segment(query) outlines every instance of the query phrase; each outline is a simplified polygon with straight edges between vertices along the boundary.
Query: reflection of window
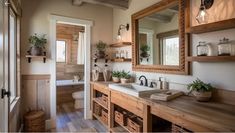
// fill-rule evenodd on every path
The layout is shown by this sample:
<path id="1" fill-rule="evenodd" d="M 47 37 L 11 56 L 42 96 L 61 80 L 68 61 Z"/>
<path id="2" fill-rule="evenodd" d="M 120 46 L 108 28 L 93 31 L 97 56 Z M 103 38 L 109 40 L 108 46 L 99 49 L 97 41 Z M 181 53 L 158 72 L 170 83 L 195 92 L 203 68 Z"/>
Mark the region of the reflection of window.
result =
<path id="1" fill-rule="evenodd" d="M 17 81 L 16 74 L 17 76 L 16 63 L 17 65 L 16 52 L 16 44 L 17 46 L 16 37 L 17 28 L 16 25 L 16 16 L 14 12 L 10 9 L 9 20 L 9 30 L 10 34 L 9 35 L 10 40 L 9 41 L 10 44 L 9 53 L 10 58 L 9 59 L 10 65 L 9 66 L 10 72 L 9 70 L 10 74 L 10 82 L 9 80 L 10 84 L 10 90 L 11 94 L 10 99 L 10 103 L 12 103 L 16 97 L 17 96 L 16 92 L 17 93 L 16 89 L 17 87 L 16 85 Z"/>
<path id="2" fill-rule="evenodd" d="M 163 47 L 162 45 L 163 51 L 162 51 L 163 53 L 163 65 L 179 65 L 179 37 L 177 36 L 173 36 L 169 37 L 163 38 Z"/>
<path id="3" fill-rule="evenodd" d="M 57 57 L 56 61 L 59 62 L 66 62 L 66 41 L 61 40 L 57 40 L 56 42 L 57 50 Z"/>

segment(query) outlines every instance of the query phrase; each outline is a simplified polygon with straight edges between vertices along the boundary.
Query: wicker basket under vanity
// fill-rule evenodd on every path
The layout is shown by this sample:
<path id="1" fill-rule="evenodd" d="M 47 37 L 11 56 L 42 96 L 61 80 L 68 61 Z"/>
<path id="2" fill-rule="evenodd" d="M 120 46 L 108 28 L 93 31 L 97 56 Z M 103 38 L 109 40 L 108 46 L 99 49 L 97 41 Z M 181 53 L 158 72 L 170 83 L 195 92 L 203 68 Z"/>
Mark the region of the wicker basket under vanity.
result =
<path id="1" fill-rule="evenodd" d="M 43 111 L 32 111 L 28 112 L 25 116 L 24 114 L 24 131 L 27 132 L 44 132 L 45 130 L 45 112 Z"/>

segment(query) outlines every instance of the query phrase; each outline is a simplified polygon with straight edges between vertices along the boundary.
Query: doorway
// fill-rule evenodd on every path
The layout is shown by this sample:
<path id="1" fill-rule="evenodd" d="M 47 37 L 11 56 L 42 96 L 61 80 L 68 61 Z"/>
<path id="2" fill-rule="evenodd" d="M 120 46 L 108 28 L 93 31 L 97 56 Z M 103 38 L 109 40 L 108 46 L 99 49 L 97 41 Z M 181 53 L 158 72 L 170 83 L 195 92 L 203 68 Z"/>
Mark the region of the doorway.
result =
<path id="1" fill-rule="evenodd" d="M 91 27 L 93 26 L 93 22 L 92 21 L 84 20 L 73 18 L 66 17 L 54 15 L 50 15 L 50 44 L 52 44 L 51 47 L 51 67 L 50 65 L 51 73 L 51 80 L 50 99 L 50 109 L 51 119 L 56 119 L 56 56 L 56 25 L 57 23 L 68 24 L 72 25 L 83 26 L 84 28 L 84 32 L 85 40 L 84 38 L 85 50 L 84 72 L 84 115 L 85 119 L 89 119 L 91 118 L 90 99 L 90 67 L 91 61 L 90 57 L 91 41 Z"/>

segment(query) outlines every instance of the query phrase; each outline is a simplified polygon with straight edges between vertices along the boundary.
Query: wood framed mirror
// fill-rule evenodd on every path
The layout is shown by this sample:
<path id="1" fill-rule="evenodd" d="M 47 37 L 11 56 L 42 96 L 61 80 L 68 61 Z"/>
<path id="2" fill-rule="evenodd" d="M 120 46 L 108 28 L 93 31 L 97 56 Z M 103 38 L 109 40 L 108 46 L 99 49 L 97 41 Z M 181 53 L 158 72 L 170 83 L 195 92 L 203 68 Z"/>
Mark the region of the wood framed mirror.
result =
<path id="1" fill-rule="evenodd" d="M 132 15 L 132 37 L 133 41 L 132 52 L 133 56 L 132 65 L 133 71 L 157 72 L 161 73 L 180 74 L 189 74 L 189 64 L 185 60 L 188 55 L 188 46 L 189 38 L 185 31 L 185 26 L 189 24 L 188 17 L 187 16 L 189 12 L 186 5 L 190 3 L 186 0 L 163 0 L 155 4 Z"/>

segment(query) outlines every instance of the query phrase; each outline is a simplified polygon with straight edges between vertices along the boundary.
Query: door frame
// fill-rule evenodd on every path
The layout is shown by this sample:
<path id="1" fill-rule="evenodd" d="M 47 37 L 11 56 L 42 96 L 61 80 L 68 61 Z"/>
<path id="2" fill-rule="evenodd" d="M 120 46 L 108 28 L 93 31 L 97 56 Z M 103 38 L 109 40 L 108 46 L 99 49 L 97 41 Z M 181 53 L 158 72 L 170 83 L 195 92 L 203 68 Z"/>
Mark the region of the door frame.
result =
<path id="1" fill-rule="evenodd" d="M 93 26 L 93 22 L 92 21 L 74 18 L 67 17 L 55 15 L 51 14 L 50 16 L 49 14 L 50 24 L 50 36 L 51 52 L 50 67 L 51 77 L 50 96 L 50 109 L 51 119 L 55 120 L 56 118 L 56 24 L 59 23 L 77 25 L 86 27 L 85 28 L 85 62 L 84 66 L 85 70 L 84 75 L 84 106 L 85 104 L 84 111 L 84 115 L 85 119 L 91 119 L 90 99 L 90 80 L 91 60 L 90 56 L 91 52 L 91 27 Z"/>

